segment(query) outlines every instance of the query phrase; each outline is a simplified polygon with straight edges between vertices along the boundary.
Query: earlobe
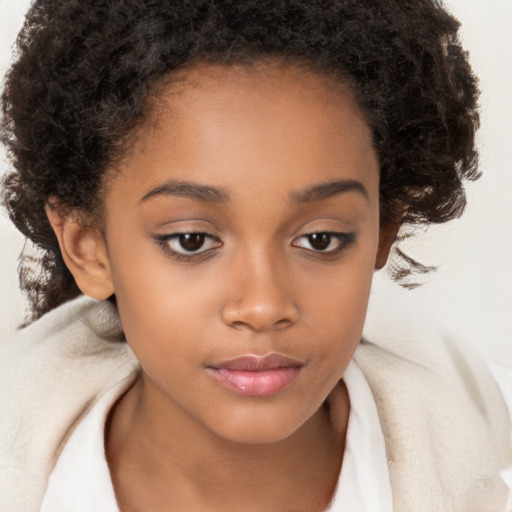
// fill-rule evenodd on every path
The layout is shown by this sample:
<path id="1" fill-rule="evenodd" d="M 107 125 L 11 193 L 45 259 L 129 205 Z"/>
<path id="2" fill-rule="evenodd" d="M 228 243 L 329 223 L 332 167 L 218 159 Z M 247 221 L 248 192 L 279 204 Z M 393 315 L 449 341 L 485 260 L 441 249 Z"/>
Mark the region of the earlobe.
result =
<path id="1" fill-rule="evenodd" d="M 383 221 L 381 224 L 379 234 L 379 242 L 375 264 L 375 269 L 378 270 L 382 268 L 386 265 L 391 249 L 395 241 L 401 225 L 400 223 Z"/>
<path id="2" fill-rule="evenodd" d="M 97 300 L 105 300 L 114 293 L 114 288 L 111 275 L 107 248 L 103 235 L 98 229 L 84 226 L 77 218 L 61 210 L 54 204 L 48 203 L 45 208 L 47 216 L 57 238 L 63 259 L 81 291 L 86 295 Z"/>

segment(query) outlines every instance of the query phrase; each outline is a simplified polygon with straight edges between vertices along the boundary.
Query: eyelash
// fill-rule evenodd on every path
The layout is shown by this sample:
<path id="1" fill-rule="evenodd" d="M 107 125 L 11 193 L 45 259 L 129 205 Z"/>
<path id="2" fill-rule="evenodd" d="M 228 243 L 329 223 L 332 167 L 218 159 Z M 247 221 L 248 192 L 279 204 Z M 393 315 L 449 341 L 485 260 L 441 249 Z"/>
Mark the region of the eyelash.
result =
<path id="1" fill-rule="evenodd" d="M 334 258 L 348 249 L 356 243 L 357 237 L 356 232 L 350 232 L 316 231 L 315 232 L 307 233 L 299 237 L 292 242 L 293 246 L 308 252 L 314 257 L 332 257 Z M 316 235 L 323 235 L 330 238 L 329 245 L 332 243 L 333 239 L 338 241 L 338 246 L 334 249 L 327 250 L 311 249 L 302 247 L 296 244 L 296 240 L 307 239 Z"/>
<path id="2" fill-rule="evenodd" d="M 163 251 L 177 261 L 190 262 L 199 261 L 206 258 L 216 249 L 223 245 L 221 241 L 216 237 L 207 233 L 201 232 L 180 232 L 167 235 L 158 235 L 155 237 L 158 243 L 161 247 Z M 204 244 L 204 242 L 196 252 L 181 252 L 178 250 L 172 248 L 170 244 L 174 241 L 179 241 L 180 238 L 187 235 L 204 237 L 205 244 L 208 241 L 215 244 L 215 246 L 205 250 L 201 250 Z"/>
<path id="3" fill-rule="evenodd" d="M 194 262 L 201 261 L 208 258 L 212 253 L 223 245 L 219 238 L 204 232 L 180 232 L 166 235 L 156 235 L 155 239 L 165 253 L 177 261 L 186 262 Z M 303 234 L 292 241 L 292 246 L 311 257 L 315 258 L 335 258 L 355 244 L 357 240 L 357 234 L 354 232 L 315 231 L 310 233 Z M 328 245 L 331 245 L 333 239 L 339 241 L 338 245 L 335 249 L 325 250 L 303 247 L 299 246 L 297 241 L 307 239 L 316 235 L 323 235 L 331 238 Z M 180 242 L 180 238 L 188 235 L 193 236 L 204 237 L 204 241 L 196 252 L 183 252 L 172 248 L 170 244 L 175 241 Z M 204 244 L 209 242 L 215 245 L 206 249 L 202 249 Z"/>

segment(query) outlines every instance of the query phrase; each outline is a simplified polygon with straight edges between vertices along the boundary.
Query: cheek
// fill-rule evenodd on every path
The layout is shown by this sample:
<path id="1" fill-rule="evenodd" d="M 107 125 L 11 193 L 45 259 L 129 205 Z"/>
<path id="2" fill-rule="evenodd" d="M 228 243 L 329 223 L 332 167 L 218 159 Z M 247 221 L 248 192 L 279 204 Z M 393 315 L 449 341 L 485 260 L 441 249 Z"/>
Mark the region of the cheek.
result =
<path id="1" fill-rule="evenodd" d="M 365 317 L 374 270 L 377 237 L 363 239 L 358 246 L 344 256 L 342 261 L 333 266 L 327 265 L 323 266 L 315 265 L 310 272 L 304 272 L 304 286 L 300 294 L 309 304 L 308 309 L 315 312 L 330 325 L 343 324 L 356 326 L 361 324 Z M 341 330 L 337 332 L 343 333 L 345 331 Z"/>
<path id="2" fill-rule="evenodd" d="M 316 303 L 322 306 L 311 310 L 315 317 L 314 322 L 316 326 L 315 331 L 318 335 L 318 340 L 324 340 L 325 346 L 317 348 L 327 363 L 332 362 L 335 366 L 341 361 L 349 361 L 361 338 L 366 315 L 371 277 L 363 288 L 360 281 L 356 286 L 351 286 L 350 279 L 344 279 L 332 285 L 329 293 L 321 294 Z"/>
<path id="3" fill-rule="evenodd" d="M 315 349 L 321 363 L 332 368 L 335 373 L 340 368 L 344 369 L 352 356 L 361 338 L 367 310 L 373 274 L 374 257 L 370 257 L 372 251 L 362 251 L 352 255 L 345 265 L 340 265 L 335 271 L 331 270 L 328 278 L 316 279 L 311 275 L 304 287 L 310 292 L 300 294 L 307 298 L 303 308 L 304 315 L 303 320 L 315 334 L 316 345 Z"/>
<path id="4" fill-rule="evenodd" d="M 125 333 L 132 349 L 143 367 L 163 360 L 169 361 L 178 354 L 186 358 L 188 353 L 192 354 L 202 338 L 200 334 L 219 306 L 214 301 L 216 294 L 211 292 L 215 284 L 205 278 L 206 269 L 198 267 L 192 268 L 170 263 L 158 249 L 141 247 L 138 251 L 126 257 L 119 257 L 121 251 L 112 251 L 113 278 L 118 307 Z"/>

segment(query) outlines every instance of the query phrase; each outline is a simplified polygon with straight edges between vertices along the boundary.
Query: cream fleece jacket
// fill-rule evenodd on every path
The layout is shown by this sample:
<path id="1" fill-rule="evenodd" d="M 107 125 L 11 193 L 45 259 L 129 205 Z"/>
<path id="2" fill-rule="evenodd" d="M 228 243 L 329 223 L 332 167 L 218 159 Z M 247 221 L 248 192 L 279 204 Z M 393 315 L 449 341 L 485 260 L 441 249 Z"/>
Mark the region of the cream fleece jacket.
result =
<path id="1" fill-rule="evenodd" d="M 510 426 L 506 405 L 495 381 L 483 361 L 468 352 L 462 353 L 454 342 L 419 317 L 409 316 L 408 322 L 401 322 L 400 334 L 389 337 L 375 333 L 371 340 L 364 339 L 356 351 L 355 358 L 369 383 L 376 401 L 386 442 L 395 510 L 400 512 L 502 512 L 508 490 L 498 475 L 511 461 Z M 38 512 L 47 486 L 47 480 L 61 449 L 74 427 L 100 397 L 114 385 L 138 371 L 138 365 L 127 345 L 119 341 L 120 325 L 112 305 L 81 297 L 56 309 L 0 345 L 0 512 Z"/>

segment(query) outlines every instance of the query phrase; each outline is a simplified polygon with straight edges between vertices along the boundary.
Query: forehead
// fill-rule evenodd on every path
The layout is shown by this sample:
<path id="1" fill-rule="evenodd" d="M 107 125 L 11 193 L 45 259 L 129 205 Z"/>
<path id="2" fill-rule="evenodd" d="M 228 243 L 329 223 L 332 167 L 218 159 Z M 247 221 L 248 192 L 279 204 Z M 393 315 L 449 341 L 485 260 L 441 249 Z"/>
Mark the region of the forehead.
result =
<path id="1" fill-rule="evenodd" d="M 140 128 L 136 142 L 125 158 L 121 167 L 123 179 L 141 194 L 169 179 L 195 181 L 228 189 L 252 185 L 254 191 L 264 192 L 263 182 L 275 189 L 281 187 L 286 194 L 293 188 L 304 189 L 313 183 L 338 179 L 356 179 L 364 182 L 375 192 L 378 187 L 378 165 L 368 124 L 353 95 L 345 84 L 305 66 L 269 62 L 248 66 L 213 64 L 199 64 L 181 72 L 160 86 L 150 99 L 147 118 Z"/>

